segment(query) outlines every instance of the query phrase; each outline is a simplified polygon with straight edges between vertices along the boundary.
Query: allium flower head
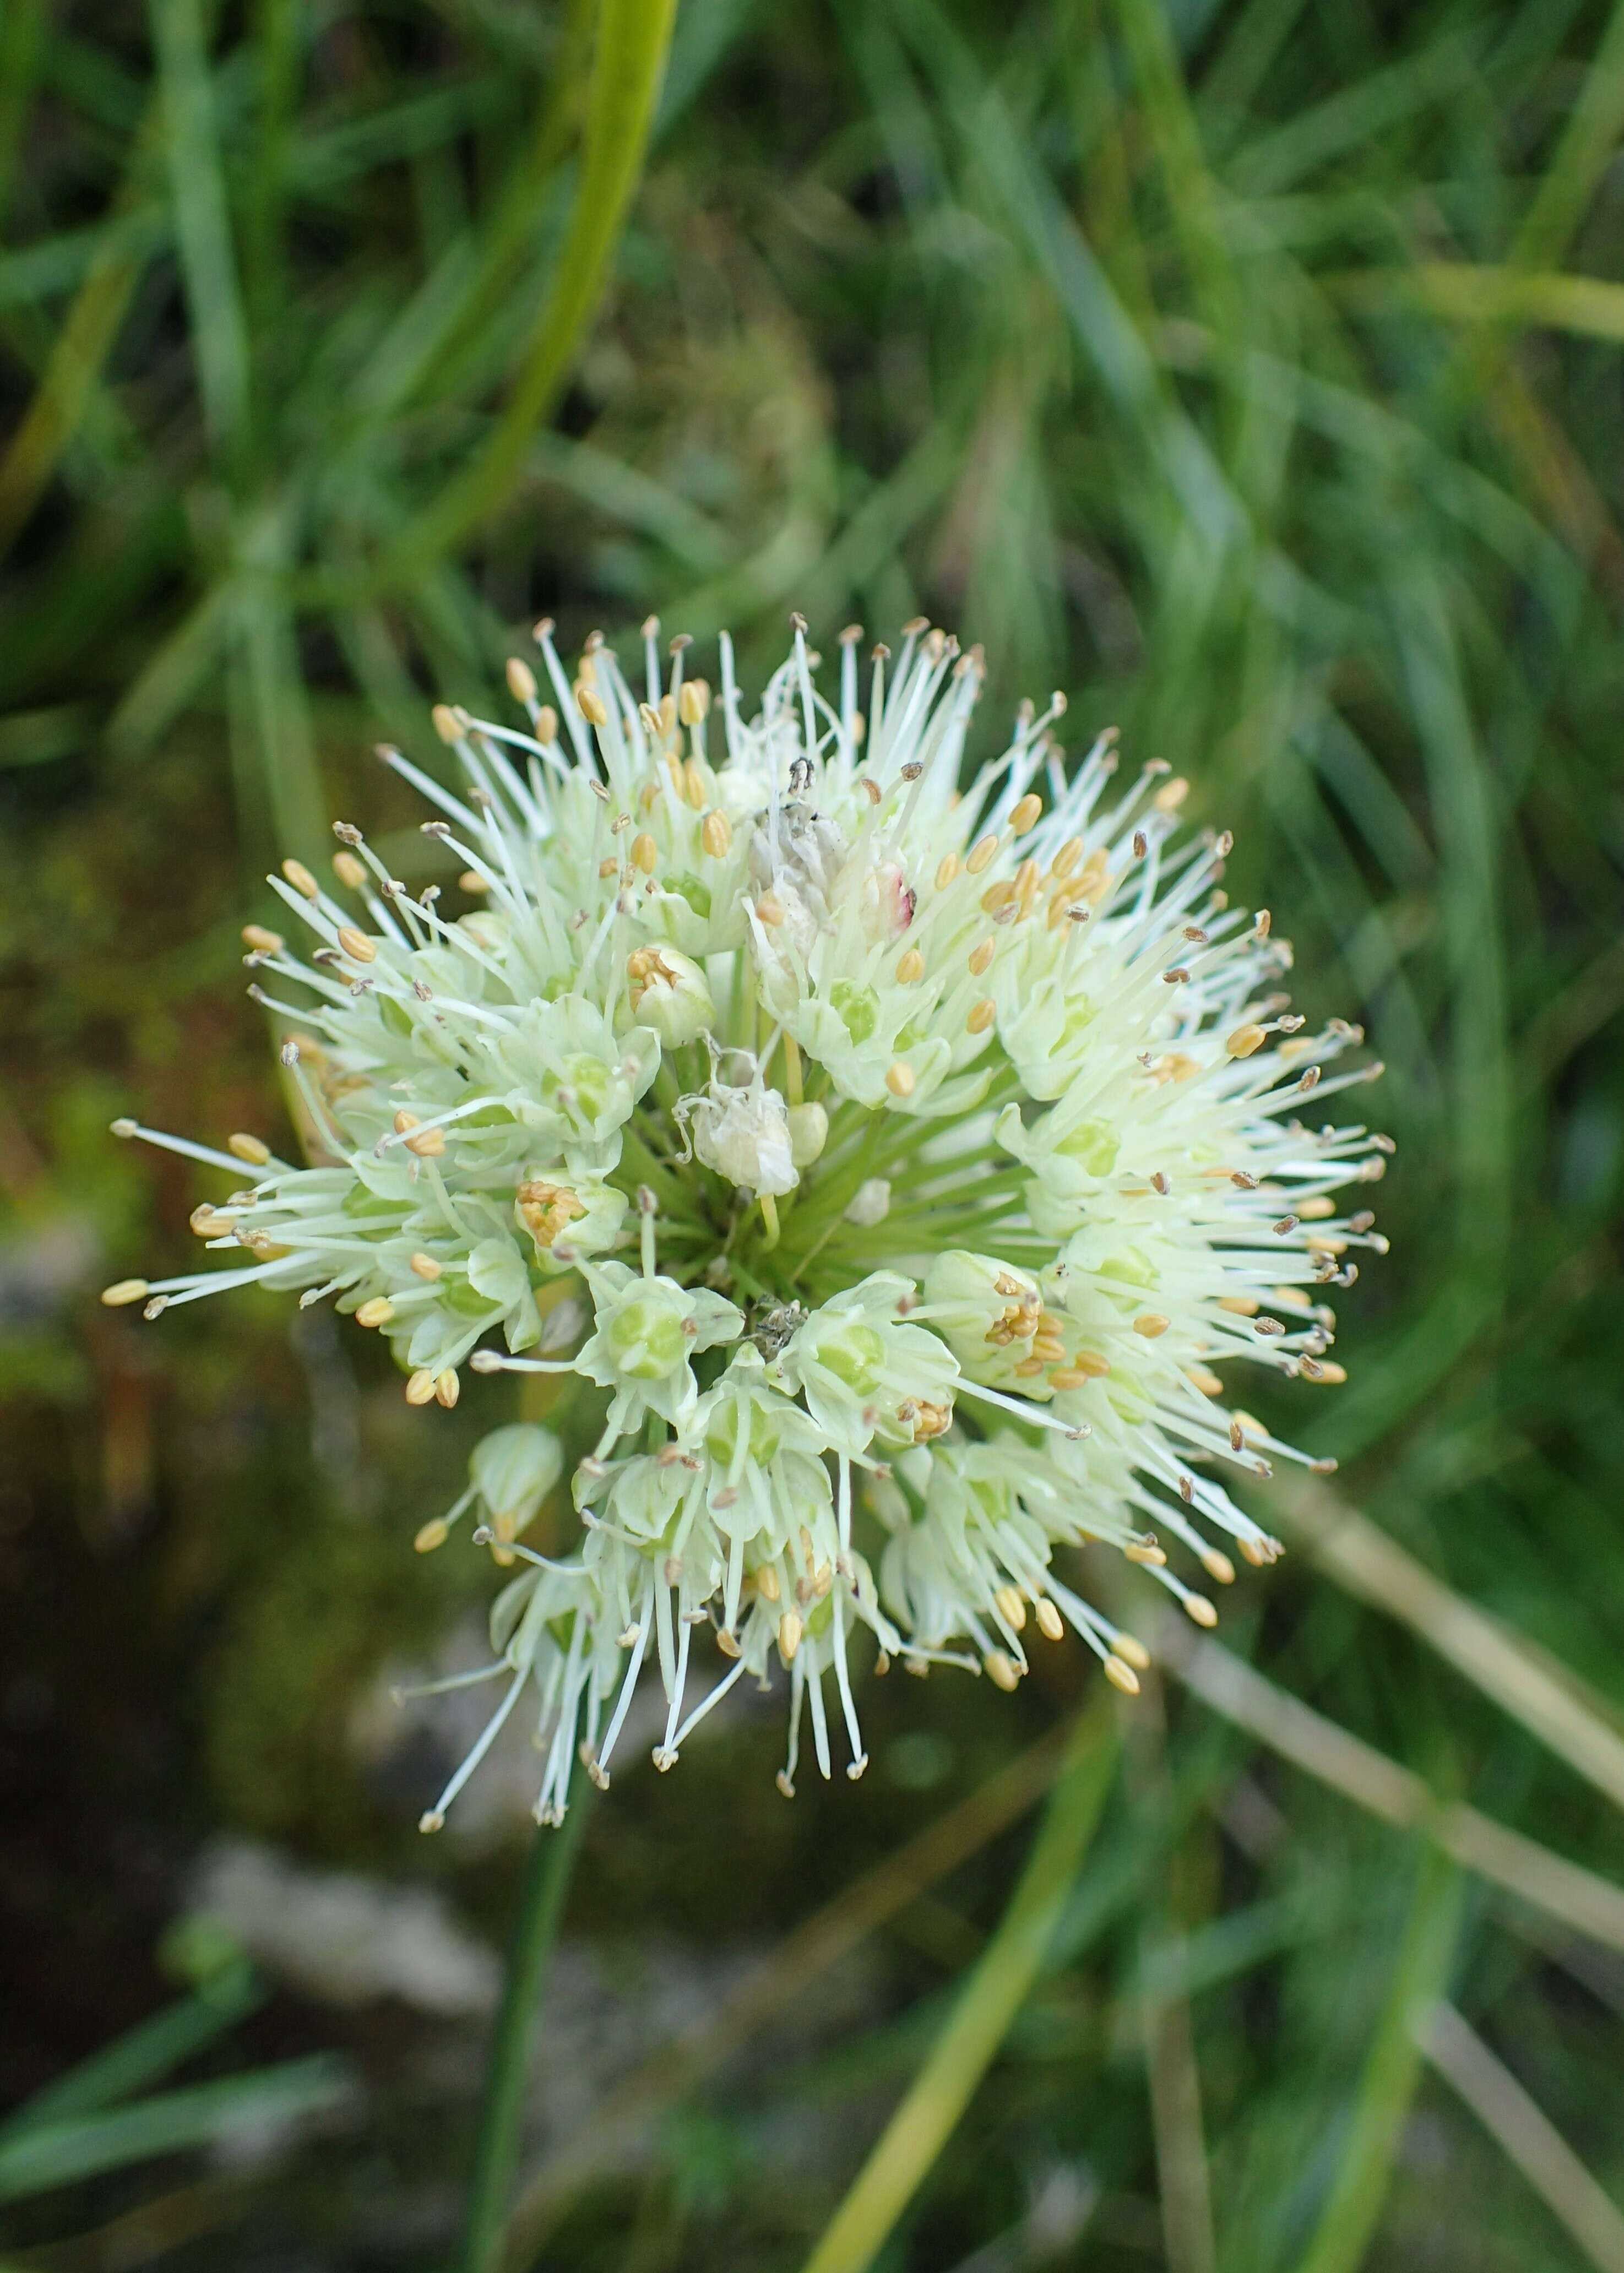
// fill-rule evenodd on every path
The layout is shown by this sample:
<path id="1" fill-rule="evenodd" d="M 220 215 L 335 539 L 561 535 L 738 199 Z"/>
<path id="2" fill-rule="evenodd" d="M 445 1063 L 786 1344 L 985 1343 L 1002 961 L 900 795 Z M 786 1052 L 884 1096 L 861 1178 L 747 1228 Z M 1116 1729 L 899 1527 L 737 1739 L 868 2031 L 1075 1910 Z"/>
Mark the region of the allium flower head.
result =
<path id="1" fill-rule="evenodd" d="M 723 639 L 718 698 L 648 626 L 643 697 L 596 637 L 571 679 L 538 626 L 555 707 L 517 661 L 508 678 L 529 731 L 443 707 L 433 715 L 458 769 L 455 789 L 384 749 L 435 811 L 425 826 L 462 869 L 455 903 L 401 882 L 347 824 L 329 888 L 293 860 L 273 880 L 303 947 L 251 926 L 252 993 L 276 1015 L 301 1116 L 302 1163 L 238 1135 L 223 1152 L 116 1123 L 227 1173 L 235 1187 L 192 1220 L 228 1267 L 108 1290 L 148 1314 L 248 1282 L 327 1301 L 389 1340 L 412 1405 L 455 1405 L 464 1367 L 548 1375 L 553 1430 L 521 1423 L 485 1440 L 462 1501 L 417 1534 L 431 1549 L 474 1509 L 473 1535 L 512 1572 L 492 1617 L 499 1711 L 425 1824 L 431 1829 L 528 1690 L 546 1759 L 538 1816 L 558 1819 L 576 1753 L 603 1784 L 644 1673 L 665 1692 L 660 1767 L 735 1682 L 787 1678 L 791 1794 L 805 1727 L 824 1776 L 842 1740 L 850 1776 L 866 1766 L 853 1683 L 859 1662 L 956 1662 L 1013 1689 L 1034 1646 L 1074 1632 L 1130 1692 L 1147 1653 L 1086 1597 L 1092 1557 L 1115 1548 L 1210 1625 L 1214 1607 L 1177 1566 L 1232 1580 L 1225 1535 L 1256 1565 L 1279 1551 L 1219 1480 L 1300 1457 L 1229 1403 L 1232 1367 L 1337 1381 L 1323 1287 L 1353 1282 L 1350 1249 L 1384 1242 L 1334 1195 L 1380 1175 L 1387 1139 L 1307 1114 L 1380 1069 L 1326 1070 L 1361 1035 L 1339 1021 L 1311 1038 L 1279 986 L 1289 950 L 1222 890 L 1228 836 L 1180 831 L 1184 784 L 1154 763 L 1122 787 L 1111 734 L 1069 762 L 1056 737 L 1064 702 L 1021 709 L 1004 750 L 965 779 L 965 739 L 984 675 L 980 656 L 918 623 L 861 679 L 854 629 L 828 683 L 797 619 L 791 652 L 748 712 Z M 574 1543 L 545 1557 L 520 1538 L 561 1474 L 571 1444 Z"/>

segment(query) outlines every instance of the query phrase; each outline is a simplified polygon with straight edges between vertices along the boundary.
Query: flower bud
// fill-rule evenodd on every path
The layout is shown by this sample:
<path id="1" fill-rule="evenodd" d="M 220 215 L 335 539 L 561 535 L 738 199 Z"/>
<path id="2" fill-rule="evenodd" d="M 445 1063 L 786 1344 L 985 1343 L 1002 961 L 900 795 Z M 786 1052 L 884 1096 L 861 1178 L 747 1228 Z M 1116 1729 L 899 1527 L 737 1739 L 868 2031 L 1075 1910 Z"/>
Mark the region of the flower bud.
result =
<path id="1" fill-rule="evenodd" d="M 808 1167 L 821 1156 L 827 1141 L 829 1122 L 826 1110 L 817 1103 L 805 1103 L 789 1108 L 787 1114 L 792 1160 L 798 1168 Z"/>
<path id="2" fill-rule="evenodd" d="M 628 1004 L 640 1023 L 654 1030 L 664 1046 L 675 1048 L 694 1041 L 716 1024 L 715 1006 L 703 966 L 674 946 L 663 945 L 637 948 L 628 959 Z"/>
<path id="3" fill-rule="evenodd" d="M 544 1426 L 519 1423 L 497 1429 L 481 1441 L 470 1459 L 470 1476 L 489 1512 L 498 1535 L 511 1539 L 528 1527 L 563 1470 L 563 1452 L 559 1439 Z"/>

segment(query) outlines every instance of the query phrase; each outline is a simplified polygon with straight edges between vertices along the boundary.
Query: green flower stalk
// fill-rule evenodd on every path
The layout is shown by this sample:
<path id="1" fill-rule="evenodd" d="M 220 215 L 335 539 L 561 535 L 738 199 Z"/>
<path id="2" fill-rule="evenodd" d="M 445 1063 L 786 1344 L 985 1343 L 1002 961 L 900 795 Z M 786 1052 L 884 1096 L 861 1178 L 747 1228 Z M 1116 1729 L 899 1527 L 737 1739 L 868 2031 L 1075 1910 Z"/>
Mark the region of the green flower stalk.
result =
<path id="1" fill-rule="evenodd" d="M 1391 1144 L 1361 1126 L 1303 1117 L 1380 1069 L 1326 1069 L 1363 1037 L 1341 1021 L 1310 1037 L 1280 987 L 1289 949 L 1221 889 L 1229 836 L 1180 829 L 1184 784 L 1154 763 L 1123 787 L 1111 734 L 1069 765 L 1056 739 L 1064 701 L 1021 708 L 1003 750 L 965 780 L 965 740 L 984 674 L 980 654 L 917 622 L 861 683 L 854 628 L 828 685 L 797 619 L 790 653 L 748 713 L 722 640 L 719 696 L 646 626 L 643 696 L 596 636 L 568 679 L 545 623 L 537 632 L 554 701 L 517 660 L 508 677 L 529 731 L 441 706 L 434 720 L 459 769 L 455 790 L 383 749 L 435 810 L 425 826 L 461 863 L 460 912 L 395 879 L 357 829 L 342 824 L 331 889 L 291 860 L 274 881 L 306 945 L 250 926 L 251 992 L 285 1024 L 282 1054 L 304 1108 L 305 1165 L 239 1135 L 223 1153 L 119 1122 L 233 1179 L 193 1226 L 233 1266 L 108 1290 L 154 1315 L 249 1282 L 333 1303 L 390 1341 L 414 1406 L 455 1405 L 463 1368 L 561 1376 L 582 1445 L 569 1482 L 580 1532 L 569 1553 L 544 1558 L 519 1538 L 565 1460 L 547 1430 L 505 1429 L 479 1448 L 464 1498 L 417 1533 L 432 1548 L 464 1513 L 509 1577 L 492 1615 L 498 1711 L 423 1823 L 432 1830 L 527 1692 L 545 1755 L 537 1817 L 560 1820 L 576 1755 L 603 1786 L 644 1673 L 665 1692 L 660 1768 L 735 1683 L 787 1679 L 790 1737 L 779 1788 L 793 1796 L 805 1726 L 824 1777 L 842 1733 L 849 1776 L 863 1770 L 856 1661 L 959 1663 L 1012 1690 L 1034 1641 L 1076 1634 L 1129 1692 L 1147 1653 L 1086 1596 L 1082 1548 L 1118 1549 L 1208 1625 L 1216 1613 L 1170 1557 L 1223 1583 L 1279 1550 L 1219 1481 L 1300 1457 L 1229 1401 L 1232 1368 L 1335 1382 L 1326 1287 L 1353 1283 L 1350 1250 L 1386 1243 L 1335 1196 L 1380 1177 Z"/>

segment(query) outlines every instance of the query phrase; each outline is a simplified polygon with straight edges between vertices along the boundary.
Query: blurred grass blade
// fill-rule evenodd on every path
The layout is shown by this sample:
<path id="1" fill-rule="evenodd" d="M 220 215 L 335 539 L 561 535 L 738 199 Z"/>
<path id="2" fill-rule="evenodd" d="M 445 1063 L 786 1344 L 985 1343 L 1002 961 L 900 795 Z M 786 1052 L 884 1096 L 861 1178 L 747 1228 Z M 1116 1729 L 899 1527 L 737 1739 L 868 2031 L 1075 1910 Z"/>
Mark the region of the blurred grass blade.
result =
<path id="1" fill-rule="evenodd" d="M 1512 266 L 1430 261 L 1402 268 L 1375 267 L 1330 274 L 1324 281 L 1346 303 L 1374 316 L 1410 306 L 1457 321 L 1532 326 L 1619 343 L 1624 341 L 1624 282 L 1584 275 L 1521 271 Z"/>
<path id="2" fill-rule="evenodd" d="M 258 866 L 275 855 L 297 854 L 307 861 L 322 859 L 331 844 L 294 624 L 282 595 L 269 576 L 243 581 L 234 611 L 234 643 L 228 667 L 233 681 L 228 702 L 245 853 Z"/>
<path id="3" fill-rule="evenodd" d="M 0 2202 L 11 2201 L 154 2157 L 209 2146 L 239 2130 L 285 2124 L 333 2109 L 352 2095 L 356 2083 L 348 2062 L 322 2053 L 252 2074 L 163 2094 L 111 2112 L 83 2115 L 30 2127 L 0 2143 Z"/>
<path id="4" fill-rule="evenodd" d="M 1162 1619 L 1154 1632 L 1159 1660 L 1210 1707 L 1320 1781 L 1395 1827 L 1420 1829 L 1452 1859 L 1588 1936 L 1624 1952 L 1624 1889 L 1470 1807 L 1444 1801 L 1418 1776 L 1290 1695 L 1217 1643 L 1195 1640 L 1184 1620 Z"/>
<path id="5" fill-rule="evenodd" d="M 33 94 L 43 49 L 45 0 L 9 0 L 0 14 L 0 222 L 4 219 L 20 131 Z"/>
<path id="6" fill-rule="evenodd" d="M 753 2033 L 814 1986 L 831 1969 L 1020 1818 L 1052 1783 L 1064 1756 L 1058 1726 L 786 1935 L 768 1958 L 667 2049 L 661 2051 L 596 2105 L 578 2131 L 559 2142 L 543 2169 L 523 2191 L 510 2223 L 509 2268 L 529 2268 L 550 2219 L 572 2190 L 616 2161 L 656 2111 L 670 2104 L 741 2048 Z"/>
<path id="7" fill-rule="evenodd" d="M 246 1963 L 237 1962 L 209 1986 L 173 2004 L 130 2031 L 34 2096 L 0 2126 L 0 2147 L 24 2130 L 81 2116 L 125 2099 L 218 2040 L 264 2002 L 267 1992 Z"/>
<path id="8" fill-rule="evenodd" d="M 115 228 L 94 256 L 53 349 L 38 387 L 0 465 L 0 553 L 9 547 L 53 476 L 65 449 L 78 431 L 146 267 L 154 240 L 148 236 Z M 128 173 L 108 218 L 116 223 L 148 200 L 151 176 L 162 143 L 162 106 L 154 100 L 137 135 Z"/>
<path id="9" fill-rule="evenodd" d="M 249 349 L 240 296 L 200 0 L 151 0 L 150 13 L 160 76 L 166 145 L 182 270 L 191 318 L 205 431 L 218 458 L 238 459 L 246 444 L 249 408 Z"/>
<path id="10" fill-rule="evenodd" d="M 1576 1682 L 1547 1670 L 1527 1647 L 1495 1620 L 1447 1587 L 1375 1525 L 1320 1488 L 1298 1488 L 1282 1497 L 1287 1529 L 1301 1532 L 1319 1563 L 1358 1597 L 1397 1617 L 1619 1807 L 1624 1808 L 1624 1737 L 1602 1717 L 1606 1707 L 1589 1708 Z"/>
<path id="11" fill-rule="evenodd" d="M 1478 2119 L 1600 2273 L 1624 2273 L 1624 2215 L 1527 2092 L 1452 2005 L 1437 1999 L 1418 2016 L 1415 2033 L 1420 2049 Z"/>
<path id="12" fill-rule="evenodd" d="M 1548 266 L 1562 259 L 1624 131 L 1624 0 L 1615 0 L 1605 33 L 1592 58 L 1578 101 L 1574 105 L 1558 148 L 1513 240 L 1511 257 L 1515 266 L 1530 269 Z"/>
<path id="13" fill-rule="evenodd" d="M 1105 1801 L 1117 1759 L 1109 1705 L 1097 1700 L 1080 1714 L 1032 1850 L 999 1926 L 971 1975 L 942 2034 L 807 2262 L 804 2273 L 861 2273 L 873 2263 L 967 2108 L 1042 1965 L 1056 1922 L 1071 1891 Z"/>
<path id="14" fill-rule="evenodd" d="M 1353 2273 L 1363 2262 L 1379 2225 L 1402 2129 L 1415 2091 L 1422 2059 L 1415 2037 L 1417 2022 L 1446 1982 L 1455 1944 L 1461 1895 L 1461 1876 L 1451 1864 L 1431 1849 L 1424 1853 L 1404 1938 L 1357 2090 L 1349 2136 L 1337 2175 L 1313 2239 L 1297 2268 L 1297 2273 Z"/>
<path id="15" fill-rule="evenodd" d="M 449 483 L 381 566 L 386 579 L 396 578 L 453 546 L 499 506 L 523 459 L 537 428 L 550 412 L 583 344 L 606 285 L 609 266 L 641 174 L 676 11 L 676 0 L 602 0 L 587 108 L 583 157 L 568 229 L 545 293 L 522 348 L 519 372 L 494 431 L 466 470 Z"/>

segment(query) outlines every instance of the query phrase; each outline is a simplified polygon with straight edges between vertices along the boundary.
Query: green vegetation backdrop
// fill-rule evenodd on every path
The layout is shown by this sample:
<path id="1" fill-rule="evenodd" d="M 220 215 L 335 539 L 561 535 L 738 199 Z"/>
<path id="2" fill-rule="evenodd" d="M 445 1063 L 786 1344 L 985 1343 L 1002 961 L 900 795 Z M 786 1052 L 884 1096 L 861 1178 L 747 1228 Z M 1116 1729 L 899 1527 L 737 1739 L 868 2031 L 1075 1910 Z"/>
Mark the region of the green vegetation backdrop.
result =
<path id="1" fill-rule="evenodd" d="M 1391 1069 L 1377 1108 L 1401 1148 L 1381 1197 L 1395 1252 L 1342 1304 L 1343 1390 L 1296 1390 L 1292 1429 L 1342 1462 L 1331 1486 L 1253 1499 L 1291 1555 L 1229 1594 L 1218 1637 L 1156 1633 L 1165 1673 L 1134 1706 L 1098 1697 L 1064 1652 L 1012 1699 L 949 1677 L 876 1689 L 870 1777 L 778 1798 L 775 1722 L 741 1714 L 668 1778 L 628 1772 L 587 1825 L 507 2264 L 659 2273 L 728 2266 L 1010 2273 L 1040 2266 L 1269 2273 L 1624 2267 L 1624 1429 L 1620 1426 L 1624 611 L 1624 9 L 1568 0 L 8 0 L 0 17 L 0 1564 L 6 1902 L 0 2254 L 37 2268 L 430 2269 L 452 2244 L 484 2023 L 395 1995 L 349 2004 L 195 1917 L 199 1850 L 227 1834 L 294 1864 L 423 1889 L 494 1943 L 522 1867 L 521 1812 L 426 1847 L 412 1828 L 446 1755 L 432 1714 L 397 1733 L 380 1686 L 478 1612 L 480 1564 L 408 1552 L 511 1390 L 474 1384 L 455 1414 L 409 1413 L 381 1351 L 253 1295 L 151 1326 L 95 1305 L 102 1280 L 184 1255 L 193 1178 L 107 1138 L 116 1112 L 202 1133 L 281 1125 L 274 1067 L 237 963 L 273 851 L 326 859 L 332 816 L 365 820 L 410 874 L 417 814 L 367 754 L 380 731 L 432 765 L 427 700 L 483 695 L 537 612 L 617 637 L 650 610 L 703 641 L 731 623 L 748 665 L 781 649 L 786 611 L 882 633 L 920 611 L 986 644 L 996 702 L 1064 686 L 1079 736 L 1106 724 L 1192 778 L 1192 811 L 1237 833 L 1237 888 L 1296 938 L 1304 1008 L 1362 1017 Z"/>

